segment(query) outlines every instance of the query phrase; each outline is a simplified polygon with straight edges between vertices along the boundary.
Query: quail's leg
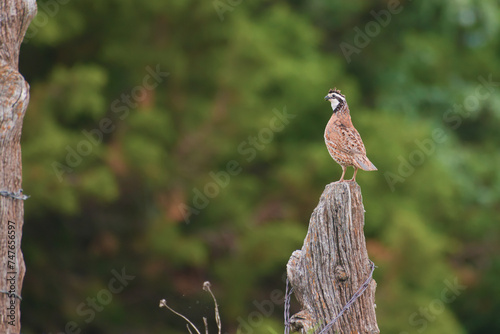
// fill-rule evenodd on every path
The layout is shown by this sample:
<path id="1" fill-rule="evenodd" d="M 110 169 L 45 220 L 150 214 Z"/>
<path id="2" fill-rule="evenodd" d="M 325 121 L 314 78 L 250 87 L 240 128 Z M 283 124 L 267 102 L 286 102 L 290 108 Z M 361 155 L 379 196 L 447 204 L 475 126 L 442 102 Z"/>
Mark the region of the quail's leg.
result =
<path id="1" fill-rule="evenodd" d="M 355 183 L 355 179 L 357 172 L 358 168 L 356 167 L 354 167 L 354 171 L 353 178 L 349 181 L 354 181 Z"/>
<path id="2" fill-rule="evenodd" d="M 342 175 L 339 181 L 337 182 L 342 182 L 344 181 L 345 171 L 346 173 L 346 168 L 345 166 L 341 166 L 343 171 Z"/>

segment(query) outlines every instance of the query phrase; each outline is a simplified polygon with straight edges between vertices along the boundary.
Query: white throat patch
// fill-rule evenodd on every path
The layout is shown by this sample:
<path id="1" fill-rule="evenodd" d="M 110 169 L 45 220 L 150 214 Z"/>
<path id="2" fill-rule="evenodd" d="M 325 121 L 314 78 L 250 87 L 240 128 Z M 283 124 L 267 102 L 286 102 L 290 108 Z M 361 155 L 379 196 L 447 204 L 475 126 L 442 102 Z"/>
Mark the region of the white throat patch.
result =
<path id="1" fill-rule="evenodd" d="M 333 111 L 335 111 L 340 102 L 338 100 L 334 99 L 332 99 L 331 102 L 331 106 Z"/>

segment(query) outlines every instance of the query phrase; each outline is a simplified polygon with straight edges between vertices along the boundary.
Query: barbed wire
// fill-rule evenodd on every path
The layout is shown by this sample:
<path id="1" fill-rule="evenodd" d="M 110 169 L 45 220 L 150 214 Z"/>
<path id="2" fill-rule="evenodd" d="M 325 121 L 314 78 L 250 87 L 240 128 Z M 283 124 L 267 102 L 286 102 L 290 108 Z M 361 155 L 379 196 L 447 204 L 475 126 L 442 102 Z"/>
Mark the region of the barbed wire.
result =
<path id="1" fill-rule="evenodd" d="M 16 193 L 5 190 L 0 190 L 0 194 L 1 196 L 8 197 L 21 200 L 25 200 L 29 198 L 31 196 L 25 195 L 23 193 L 23 189 L 21 189 Z"/>
<path id="2" fill-rule="evenodd" d="M 342 315 L 364 292 L 368 287 L 372 279 L 373 275 L 373 273 L 376 267 L 374 263 L 370 260 L 371 267 L 371 271 L 369 276 L 367 279 L 356 292 L 353 296 L 347 303 L 344 307 L 333 320 L 324 327 L 319 334 L 322 334 L 329 330 Z"/>
<path id="3" fill-rule="evenodd" d="M 8 291 L 0 290 L 0 293 L 8 295 L 11 299 L 12 297 L 10 296 L 13 296 L 19 299 L 20 300 L 22 300 L 22 297 L 14 293 Z"/>
<path id="4" fill-rule="evenodd" d="M 285 295 L 284 304 L 284 318 L 285 330 L 284 334 L 289 334 L 290 328 L 290 316 L 289 312 L 291 295 L 292 295 L 293 291 L 293 286 L 289 291 L 289 281 L 287 276 L 286 283 Z"/>

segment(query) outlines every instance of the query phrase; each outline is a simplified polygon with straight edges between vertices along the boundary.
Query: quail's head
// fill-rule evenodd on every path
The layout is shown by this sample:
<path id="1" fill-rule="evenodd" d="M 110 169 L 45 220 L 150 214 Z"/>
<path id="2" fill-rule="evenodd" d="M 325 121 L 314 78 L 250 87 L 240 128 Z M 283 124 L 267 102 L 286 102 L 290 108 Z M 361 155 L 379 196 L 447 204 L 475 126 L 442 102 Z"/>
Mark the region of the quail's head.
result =
<path id="1" fill-rule="evenodd" d="M 325 97 L 325 100 L 330 102 L 333 110 L 335 112 L 346 102 L 345 97 L 345 96 L 340 93 L 340 90 L 334 89 L 330 89 L 328 93 Z"/>

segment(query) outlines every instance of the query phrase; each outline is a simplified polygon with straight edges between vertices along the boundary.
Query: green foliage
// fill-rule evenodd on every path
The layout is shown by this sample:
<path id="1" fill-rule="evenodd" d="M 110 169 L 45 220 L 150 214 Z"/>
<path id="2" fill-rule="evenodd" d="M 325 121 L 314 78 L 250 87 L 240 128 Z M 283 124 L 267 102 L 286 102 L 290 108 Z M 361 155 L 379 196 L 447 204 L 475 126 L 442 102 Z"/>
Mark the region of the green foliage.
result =
<path id="1" fill-rule="evenodd" d="M 23 188 L 28 195 L 23 246 L 28 270 L 23 291 L 24 333 L 63 332 L 68 321 L 75 321 L 84 333 L 187 333 L 182 321 L 157 306 L 164 297 L 191 319 L 211 318 L 213 307 L 201 293 L 202 282 L 210 279 L 219 302 L 224 332 L 269 334 L 282 331 L 282 303 L 272 301 L 273 292 L 284 292 L 283 274 L 290 254 L 301 246 L 310 216 L 326 184 L 340 178 L 341 169 L 330 157 L 323 143 L 323 131 L 332 111 L 322 98 L 329 88 L 338 87 L 347 96 L 354 124 L 363 137 L 370 158 L 380 171 L 358 173 L 366 212 L 365 232 L 371 259 L 376 263 L 378 325 L 383 333 L 479 333 L 500 331 L 495 311 L 500 308 L 500 292 L 497 287 L 499 230 L 500 175 L 498 150 L 500 115 L 498 39 L 500 9 L 496 0 L 473 1 L 404 2 L 364 47 L 356 44 L 360 36 L 392 2 L 288 1 L 217 2 L 112 0 L 99 3 L 39 1 L 39 16 L 48 20 L 34 21 L 21 53 L 20 69 L 31 84 L 31 99 L 23 130 Z M 76 308 L 109 287 L 111 271 L 125 267 L 136 278 L 88 321 Z M 452 302 L 443 302 L 442 292 L 454 278 L 466 287 Z M 360 50 L 346 58 L 340 43 L 353 45 Z M 268 315 L 256 305 L 273 305 Z M 298 311 L 294 299 L 291 312 Z"/>

